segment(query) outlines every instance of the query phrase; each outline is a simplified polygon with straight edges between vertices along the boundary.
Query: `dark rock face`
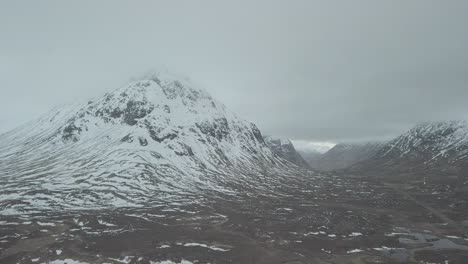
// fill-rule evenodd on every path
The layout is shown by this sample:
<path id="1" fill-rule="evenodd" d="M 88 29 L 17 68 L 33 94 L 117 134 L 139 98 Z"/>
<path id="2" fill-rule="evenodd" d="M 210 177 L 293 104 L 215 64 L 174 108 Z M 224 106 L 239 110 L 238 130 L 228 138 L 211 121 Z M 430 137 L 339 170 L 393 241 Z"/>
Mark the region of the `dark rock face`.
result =
<path id="1" fill-rule="evenodd" d="M 143 137 L 139 137 L 139 142 L 141 146 L 147 146 L 148 145 L 148 141 L 144 138 Z"/>
<path id="2" fill-rule="evenodd" d="M 145 117 L 147 115 L 153 111 L 154 107 L 154 106 L 150 104 L 145 102 L 140 102 L 131 100 L 127 102 L 127 106 L 125 110 L 123 112 L 123 120 L 126 124 L 130 125 L 134 125 L 137 123 L 137 119 Z"/>
<path id="3" fill-rule="evenodd" d="M 178 131 L 174 131 L 170 133 L 167 133 L 162 135 L 159 133 L 163 130 L 161 129 L 159 129 L 151 125 L 147 124 L 146 126 L 150 135 L 151 138 L 155 141 L 159 143 L 160 143 L 168 139 L 171 140 L 175 139 L 178 135 Z"/>
<path id="4" fill-rule="evenodd" d="M 79 137 L 80 132 L 82 131 L 81 127 L 76 126 L 74 123 L 71 123 L 63 129 L 63 134 L 62 136 L 63 140 L 68 141 L 77 142 Z"/>
<path id="5" fill-rule="evenodd" d="M 133 141 L 133 136 L 132 138 L 131 134 L 126 135 L 123 139 L 122 137 L 121 142 L 123 142 L 132 143 Z"/>
<path id="6" fill-rule="evenodd" d="M 307 163 L 302 157 L 296 150 L 294 146 L 290 140 L 287 140 L 277 139 L 270 136 L 265 136 L 264 141 L 267 145 L 275 154 L 284 159 L 298 166 L 305 168 L 310 168 L 310 167 Z"/>
<path id="7" fill-rule="evenodd" d="M 122 123 L 129 125 L 136 125 L 139 119 L 144 118 L 154 110 L 155 106 L 144 97 L 140 98 L 132 98 L 126 91 L 119 94 L 106 94 L 104 98 L 104 104 L 97 102 L 92 102 L 88 103 L 88 109 L 83 109 L 81 114 L 85 115 L 86 113 L 94 111 L 94 115 L 108 121 L 112 119 L 118 120 L 120 119 Z M 142 90 L 150 85 L 148 82 L 140 82 L 135 84 L 136 89 L 140 89 Z M 117 106 L 113 105 L 112 102 L 120 102 Z"/>
<path id="8" fill-rule="evenodd" d="M 187 99 L 186 105 L 189 105 L 188 101 L 194 101 L 198 100 L 201 96 L 200 92 L 198 90 L 188 89 L 180 82 L 180 81 L 176 80 L 164 85 L 163 84 L 162 87 L 160 82 L 159 84 L 163 90 L 163 91 L 167 98 L 171 99 L 175 99 L 179 97 L 186 99 Z"/>
<path id="9" fill-rule="evenodd" d="M 255 139 L 260 142 L 265 143 L 265 141 L 260 131 L 256 125 L 252 123 L 251 124 L 252 132 Z"/>
<path id="10" fill-rule="evenodd" d="M 204 134 L 208 135 L 219 140 L 221 140 L 229 135 L 230 131 L 229 125 L 227 119 L 225 118 L 214 119 L 216 120 L 213 122 L 208 122 L 206 121 L 201 123 L 197 123 L 196 125 L 200 131 Z"/>
<path id="11" fill-rule="evenodd" d="M 185 144 L 180 144 L 180 149 L 178 150 L 174 150 L 174 153 L 179 156 L 194 156 L 194 154 L 192 148 Z"/>

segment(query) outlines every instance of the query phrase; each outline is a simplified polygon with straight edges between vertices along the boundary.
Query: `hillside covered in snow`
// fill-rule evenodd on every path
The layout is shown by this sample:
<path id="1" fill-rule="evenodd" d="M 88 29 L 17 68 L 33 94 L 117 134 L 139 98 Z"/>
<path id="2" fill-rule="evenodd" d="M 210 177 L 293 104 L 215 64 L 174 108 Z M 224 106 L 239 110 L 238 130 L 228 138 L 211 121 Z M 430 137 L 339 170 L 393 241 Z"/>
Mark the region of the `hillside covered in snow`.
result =
<path id="1" fill-rule="evenodd" d="M 364 161 L 353 166 L 353 170 L 364 171 L 387 171 L 413 173 L 428 171 L 432 171 L 443 172 L 463 176 L 466 172 L 468 161 L 468 122 L 463 120 L 453 121 L 427 122 L 418 125 L 382 146 L 375 155 Z"/>
<path id="2" fill-rule="evenodd" d="M 186 194 L 196 194 L 209 190 L 227 195 L 237 193 L 240 189 L 245 190 L 255 182 L 256 191 L 267 190 L 272 192 L 274 186 L 280 186 L 279 177 L 267 176 L 298 167 L 274 154 L 264 141 L 260 130 L 253 124 L 238 117 L 203 90 L 195 87 L 187 80 L 167 73 L 157 73 L 138 80 L 88 103 L 56 108 L 38 119 L 7 133 L 0 135 L 0 176 L 2 183 L 0 190 L 0 204 L 5 212 L 15 213 L 24 209 L 83 208 L 142 206 Z"/>

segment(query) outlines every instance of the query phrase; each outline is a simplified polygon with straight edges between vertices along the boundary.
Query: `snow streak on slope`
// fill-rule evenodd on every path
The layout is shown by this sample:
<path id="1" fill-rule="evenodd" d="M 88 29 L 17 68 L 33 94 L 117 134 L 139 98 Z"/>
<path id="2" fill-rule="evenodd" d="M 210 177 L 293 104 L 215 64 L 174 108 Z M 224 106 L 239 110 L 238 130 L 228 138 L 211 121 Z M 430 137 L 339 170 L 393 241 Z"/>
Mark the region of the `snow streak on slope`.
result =
<path id="1" fill-rule="evenodd" d="M 383 158 L 399 158 L 421 160 L 426 163 L 436 162 L 440 160 L 445 160 L 450 163 L 454 163 L 465 160 L 468 156 L 468 121 L 445 121 L 443 122 L 438 122 L 424 123 L 417 126 L 406 133 L 391 141 L 380 150 L 377 156 Z"/>
<path id="2" fill-rule="evenodd" d="M 383 145 L 374 156 L 357 164 L 353 165 L 352 170 L 362 173 L 367 172 L 382 174 L 408 173 L 412 173 L 416 175 L 424 175 L 428 176 L 430 171 L 436 173 L 429 175 L 452 174 L 456 174 L 460 175 L 465 174 L 468 168 L 468 121 L 442 121 L 440 122 L 429 122 L 418 125 L 407 132 L 392 140 Z"/>
<path id="3" fill-rule="evenodd" d="M 132 83 L 87 104 L 57 108 L 35 121 L 0 136 L 0 161 L 2 185 L 0 189 L 0 204 L 4 212 L 15 213 L 24 210 L 63 208 L 86 209 L 110 206 L 142 206 L 185 194 L 195 194 L 207 189 L 226 194 L 235 193 L 240 186 L 252 185 L 267 189 L 278 184 L 278 178 L 262 178 L 261 184 L 256 181 L 268 172 L 273 173 L 296 167 L 273 154 L 263 140 L 261 133 L 255 125 L 240 119 L 202 90 L 193 87 L 187 80 L 177 79 L 167 73 L 158 73 Z"/>

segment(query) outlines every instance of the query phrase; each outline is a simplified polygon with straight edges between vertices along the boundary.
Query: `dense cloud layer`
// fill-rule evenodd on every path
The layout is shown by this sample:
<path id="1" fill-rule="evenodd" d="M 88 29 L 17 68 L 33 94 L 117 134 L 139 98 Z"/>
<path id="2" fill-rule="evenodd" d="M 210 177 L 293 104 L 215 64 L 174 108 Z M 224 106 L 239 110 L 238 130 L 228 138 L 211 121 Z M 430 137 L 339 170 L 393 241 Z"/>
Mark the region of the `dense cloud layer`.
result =
<path id="1" fill-rule="evenodd" d="M 165 65 L 189 76 L 240 115 L 258 124 L 266 133 L 306 141 L 354 141 L 390 138 L 420 121 L 468 117 L 468 15 L 468 1 L 405 0 L 391 1 L 279 1 L 201 1 L 27 1 L 0 2 L 0 132 L 5 131 L 33 118 L 57 104 L 98 96 L 123 84 L 155 67 Z"/>

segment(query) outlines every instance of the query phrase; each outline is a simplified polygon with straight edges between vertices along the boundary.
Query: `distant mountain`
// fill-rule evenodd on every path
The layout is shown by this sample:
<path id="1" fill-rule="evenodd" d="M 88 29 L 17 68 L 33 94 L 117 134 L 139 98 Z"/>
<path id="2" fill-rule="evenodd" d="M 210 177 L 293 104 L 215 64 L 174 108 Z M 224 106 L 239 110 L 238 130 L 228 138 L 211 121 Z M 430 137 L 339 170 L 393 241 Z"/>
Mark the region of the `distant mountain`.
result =
<path id="1" fill-rule="evenodd" d="M 282 177 L 286 177 L 285 172 L 296 170 L 296 166 L 276 155 L 265 143 L 261 133 L 255 125 L 241 119 L 203 90 L 194 87 L 188 80 L 166 73 L 157 73 L 133 82 L 102 97 L 87 103 L 57 108 L 38 119 L 14 130 L 0 135 L 0 207 L 4 213 L 28 210 L 59 208 L 86 208 L 144 206 L 162 200 L 169 200 L 181 194 L 197 194 L 205 189 L 230 195 L 255 185 L 255 191 L 273 191 Z"/>
<path id="2" fill-rule="evenodd" d="M 441 172 L 457 174 L 464 173 L 466 174 L 468 161 L 468 121 L 443 121 L 441 122 L 430 122 L 419 124 L 407 132 L 388 142 L 381 147 L 374 156 L 353 166 L 353 170 L 375 172 L 375 171 L 386 172 L 410 173 L 427 172 Z"/>
<path id="3" fill-rule="evenodd" d="M 346 168 L 361 161 L 368 159 L 375 155 L 384 144 L 380 142 L 367 142 L 365 143 L 354 143 L 350 144 L 340 143 L 336 145 L 328 151 L 320 155 L 314 155 L 310 156 L 307 160 L 311 167 L 319 170 L 328 171 Z"/>
<path id="4" fill-rule="evenodd" d="M 319 158 L 324 154 L 320 152 L 315 150 L 298 150 L 298 152 L 301 156 L 307 163 L 311 168 L 316 168 L 318 167 L 317 162 Z"/>
<path id="5" fill-rule="evenodd" d="M 310 168 L 310 166 L 298 152 L 295 148 L 293 144 L 289 139 L 285 139 L 275 138 L 271 136 L 264 136 L 264 140 L 267 145 L 272 149 L 275 154 L 284 159 L 298 166 L 306 168 Z"/>

